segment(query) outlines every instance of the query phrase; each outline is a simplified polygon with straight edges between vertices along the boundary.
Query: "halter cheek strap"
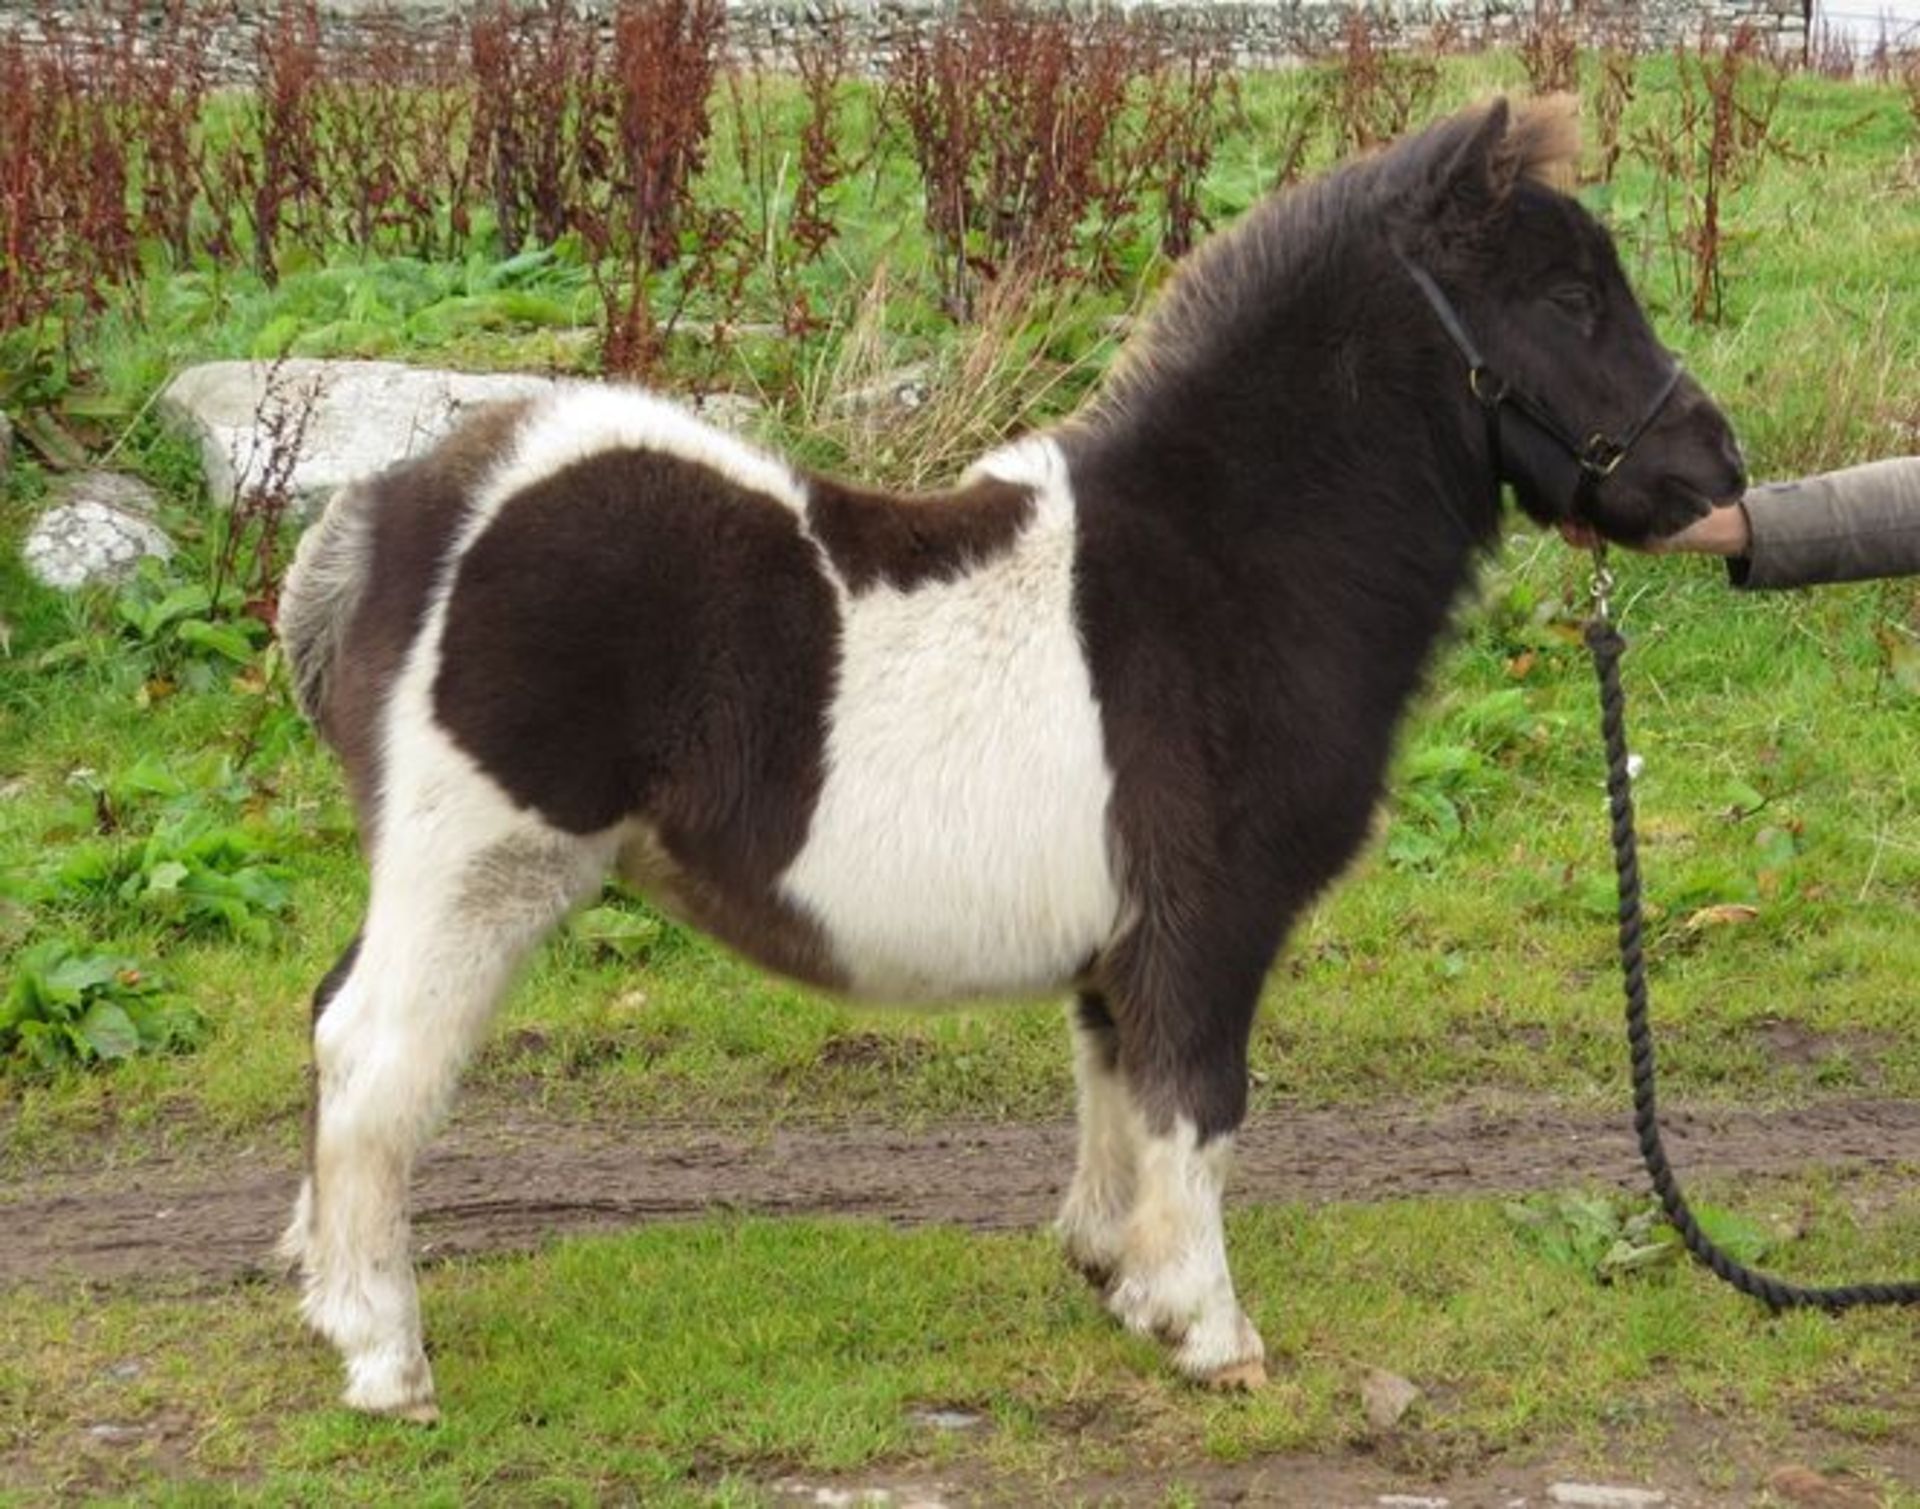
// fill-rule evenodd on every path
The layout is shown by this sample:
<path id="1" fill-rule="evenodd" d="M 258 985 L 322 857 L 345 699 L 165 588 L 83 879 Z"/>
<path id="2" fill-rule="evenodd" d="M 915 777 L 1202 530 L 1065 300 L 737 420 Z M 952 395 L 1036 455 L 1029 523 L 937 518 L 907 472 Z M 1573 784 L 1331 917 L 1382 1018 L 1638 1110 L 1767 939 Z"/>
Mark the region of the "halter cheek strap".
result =
<path id="1" fill-rule="evenodd" d="M 1514 422 L 1523 441 L 1528 427 L 1543 437 L 1577 468 L 1569 494 L 1562 500 L 1568 516 L 1587 511 L 1600 485 L 1616 471 L 1670 402 L 1684 370 L 1678 361 L 1672 361 L 1658 390 L 1623 438 L 1615 439 L 1602 429 L 1591 430 L 1583 440 L 1545 403 L 1498 374 L 1482 356 L 1463 320 L 1430 274 L 1402 254 L 1396 253 L 1467 365 L 1469 390 L 1484 414 L 1493 469 L 1492 490 L 1496 507 L 1502 482 L 1508 480 L 1507 453 L 1513 447 L 1503 444 L 1503 424 Z"/>

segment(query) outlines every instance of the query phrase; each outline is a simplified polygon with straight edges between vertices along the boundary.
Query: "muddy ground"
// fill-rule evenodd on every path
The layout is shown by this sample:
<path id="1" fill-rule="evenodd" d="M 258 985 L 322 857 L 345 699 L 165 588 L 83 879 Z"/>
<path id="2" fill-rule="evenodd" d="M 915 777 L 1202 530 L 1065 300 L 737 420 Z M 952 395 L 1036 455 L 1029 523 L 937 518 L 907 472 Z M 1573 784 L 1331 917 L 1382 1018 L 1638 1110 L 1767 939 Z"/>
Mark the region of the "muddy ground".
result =
<path id="1" fill-rule="evenodd" d="M 1067 1123 L 780 1130 L 752 1139 L 709 1129 L 595 1124 L 476 1104 L 433 1145 L 415 1179 L 416 1240 L 425 1257 L 528 1249 L 548 1237 L 729 1210 L 775 1215 L 857 1215 L 907 1224 L 946 1223 L 982 1229 L 1033 1227 L 1050 1219 L 1071 1168 L 1074 1138 Z M 1239 1142 L 1232 1193 L 1235 1202 L 1367 1200 L 1544 1190 L 1596 1182 L 1644 1188 L 1637 1152 L 1624 1116 L 1540 1106 L 1438 1110 L 1402 1107 L 1300 1111 L 1253 1118 Z M 218 1284 L 262 1270 L 288 1211 L 299 1173 L 292 1155 L 194 1153 L 82 1174 L 45 1176 L 0 1195 L 0 1286 L 50 1278 L 195 1278 Z M 1920 1164 L 1920 1102 L 1849 1100 L 1778 1112 L 1717 1107 L 1667 1116 L 1668 1148 L 1682 1176 L 1792 1173 L 1812 1167 L 1878 1169 Z"/>

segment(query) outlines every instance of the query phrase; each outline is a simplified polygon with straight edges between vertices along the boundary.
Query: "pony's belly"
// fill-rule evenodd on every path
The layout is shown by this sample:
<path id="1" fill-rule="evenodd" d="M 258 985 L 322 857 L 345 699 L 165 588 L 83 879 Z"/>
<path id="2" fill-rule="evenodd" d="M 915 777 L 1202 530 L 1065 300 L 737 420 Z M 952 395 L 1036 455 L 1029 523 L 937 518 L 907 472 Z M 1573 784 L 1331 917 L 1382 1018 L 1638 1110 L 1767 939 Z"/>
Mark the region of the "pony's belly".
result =
<path id="1" fill-rule="evenodd" d="M 836 884 L 822 876 L 829 856 L 815 853 L 803 904 L 819 926 L 848 992 L 874 1001 L 925 1002 L 1025 995 L 1057 989 L 1081 974 L 1113 933 L 1119 902 L 1103 875 L 1067 870 L 1049 853 L 986 855 L 976 850 L 939 853 L 904 845 L 843 856 Z M 955 861 L 987 861 L 976 868 Z"/>

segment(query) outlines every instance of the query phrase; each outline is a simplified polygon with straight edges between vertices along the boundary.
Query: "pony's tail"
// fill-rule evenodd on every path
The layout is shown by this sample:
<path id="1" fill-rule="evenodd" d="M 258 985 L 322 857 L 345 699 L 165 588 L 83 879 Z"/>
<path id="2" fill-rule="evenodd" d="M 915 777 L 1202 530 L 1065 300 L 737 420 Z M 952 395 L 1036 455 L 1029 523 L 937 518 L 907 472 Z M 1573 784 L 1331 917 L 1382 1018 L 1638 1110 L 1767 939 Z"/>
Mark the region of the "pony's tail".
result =
<path id="1" fill-rule="evenodd" d="M 277 616 L 278 631 L 290 668 L 294 695 L 303 714 L 318 727 L 324 727 L 328 683 L 346 630 L 361 599 L 371 563 L 373 489 L 353 483 L 335 494 L 319 519 L 304 532 L 282 587 Z"/>

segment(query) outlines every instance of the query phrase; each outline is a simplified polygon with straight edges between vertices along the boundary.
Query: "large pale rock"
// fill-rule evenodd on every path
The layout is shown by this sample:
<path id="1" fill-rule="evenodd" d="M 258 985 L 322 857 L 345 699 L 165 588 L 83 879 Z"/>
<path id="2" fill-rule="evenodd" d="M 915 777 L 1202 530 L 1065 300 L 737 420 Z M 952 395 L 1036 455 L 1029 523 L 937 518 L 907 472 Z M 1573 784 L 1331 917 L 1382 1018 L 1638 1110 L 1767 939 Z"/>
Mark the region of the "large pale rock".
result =
<path id="1" fill-rule="evenodd" d="M 286 488 L 300 513 L 309 514 L 342 486 L 432 446 L 467 410 L 489 403 L 539 397 L 570 381 L 526 374 L 475 374 L 415 368 L 396 363 L 291 359 L 280 362 L 218 362 L 190 368 L 176 377 L 159 400 L 162 412 L 194 433 L 200 444 L 209 494 L 220 507 L 272 480 Z M 688 406 L 726 429 L 750 426 L 759 406 L 739 395 L 719 395 Z M 276 447 L 294 450 L 291 458 L 275 455 Z"/>
<path id="2" fill-rule="evenodd" d="M 189 430 L 199 442 L 208 492 L 217 506 L 230 506 L 241 496 L 276 481 L 286 488 L 302 513 L 311 512 L 342 486 L 427 448 L 451 428 L 463 411 L 492 402 L 536 397 L 553 390 L 554 379 L 521 374 L 473 374 L 417 369 L 395 363 L 289 359 L 279 363 L 235 361 L 211 363 L 187 369 L 171 382 L 160 399 L 161 413 Z M 292 448 L 291 459 L 275 451 Z"/>
<path id="3" fill-rule="evenodd" d="M 22 557 L 31 574 L 45 585 L 66 591 L 126 579 L 143 556 L 171 557 L 172 541 L 147 516 L 156 501 L 150 489 L 135 479 L 118 473 L 92 472 L 76 475 L 62 486 L 59 502 L 36 520 L 22 546 Z"/>

